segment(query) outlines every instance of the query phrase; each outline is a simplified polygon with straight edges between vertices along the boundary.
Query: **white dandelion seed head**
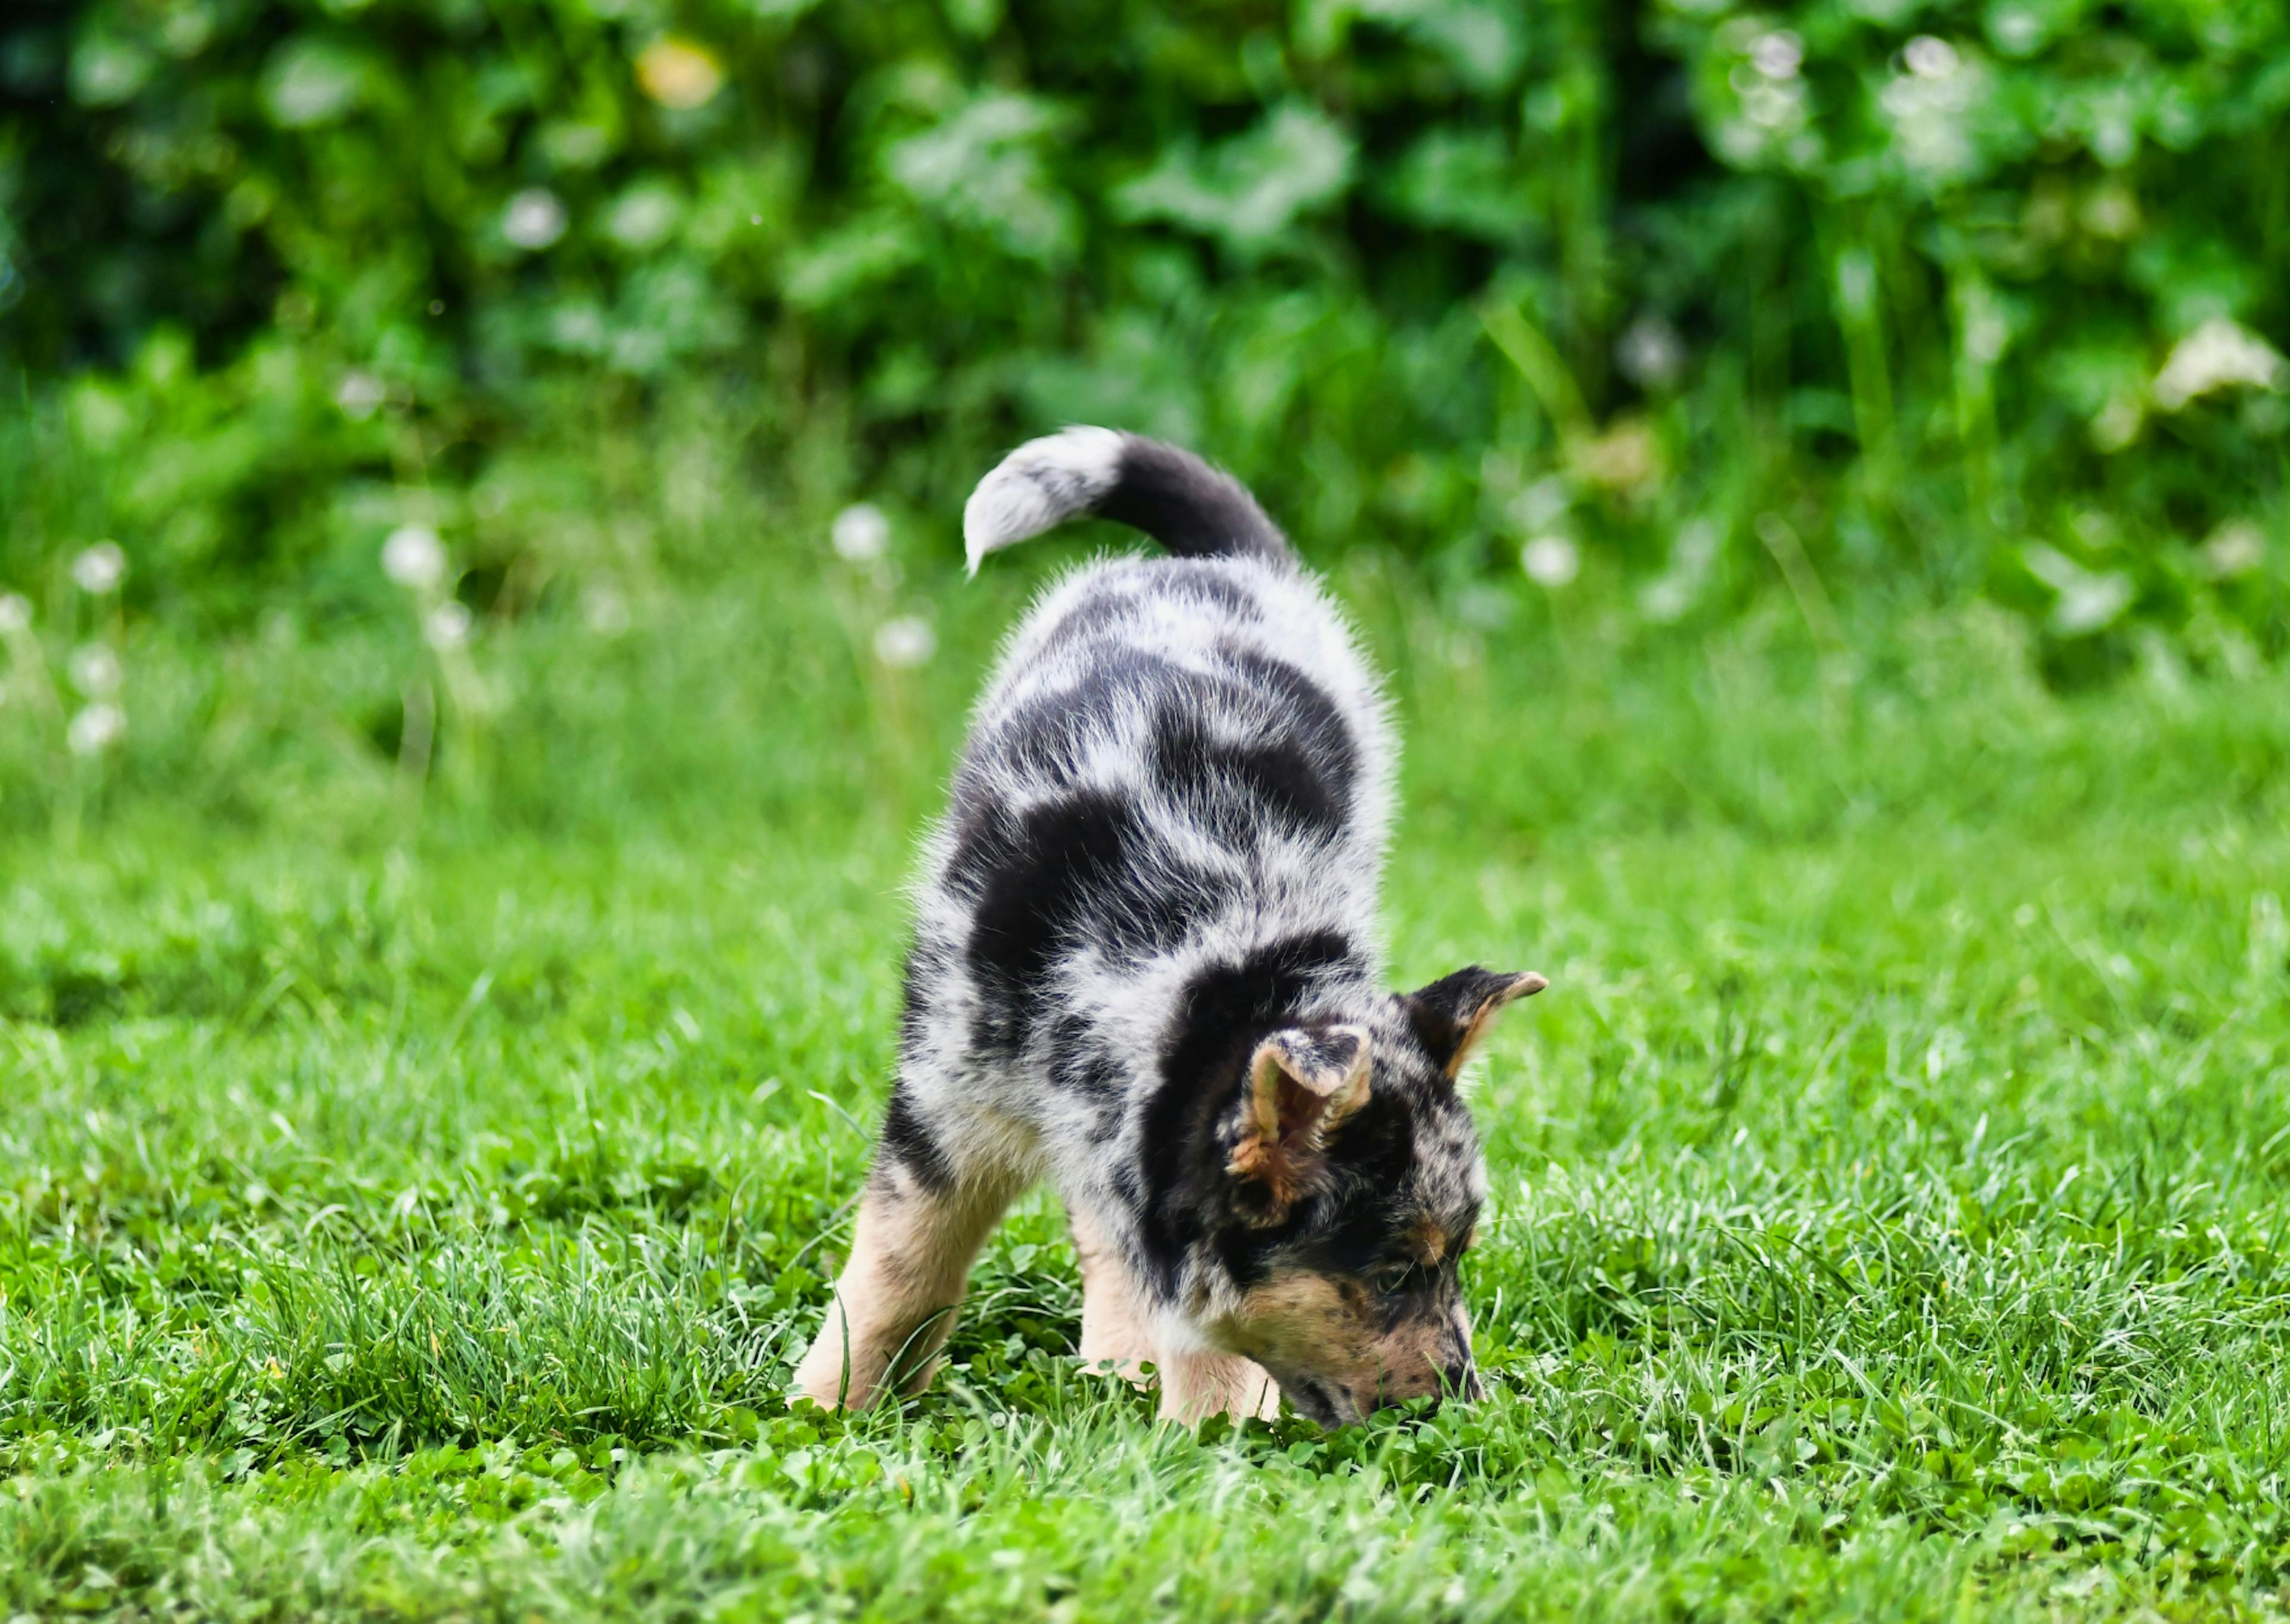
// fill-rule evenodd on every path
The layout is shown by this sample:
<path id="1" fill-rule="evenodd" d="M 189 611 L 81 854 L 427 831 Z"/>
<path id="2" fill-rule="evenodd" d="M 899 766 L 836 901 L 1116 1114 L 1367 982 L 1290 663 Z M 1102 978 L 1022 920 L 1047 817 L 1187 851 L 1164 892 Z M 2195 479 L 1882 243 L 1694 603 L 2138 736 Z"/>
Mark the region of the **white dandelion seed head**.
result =
<path id="1" fill-rule="evenodd" d="M 433 589 L 443 581 L 449 565 L 444 544 L 434 529 L 421 524 L 406 524 L 395 529 L 386 540 L 380 557 L 384 572 L 392 581 L 409 589 L 422 590 Z"/>
<path id="2" fill-rule="evenodd" d="M 463 647 L 469 640 L 473 628 L 473 616 L 467 606 L 456 601 L 449 601 L 436 606 L 424 620 L 424 636 L 432 646 L 443 650 Z"/>
<path id="3" fill-rule="evenodd" d="M 1693 584 L 1675 575 L 1666 574 L 1649 581 L 1641 590 L 1638 600 L 1641 612 L 1647 620 L 1657 624 L 1670 624 L 1681 619 L 1692 608 L 1693 601 Z"/>
<path id="4" fill-rule="evenodd" d="M 1928 184 L 1941 184 L 1966 176 L 1976 165 L 1979 155 L 1970 132 L 1969 116 L 1986 92 L 1981 75 L 1966 70 L 1951 46 L 1932 36 L 1919 36 L 1902 52 L 1906 71 L 1893 77 L 1878 94 L 1878 105 L 1889 124 L 1895 149 L 1905 166 Z"/>
<path id="5" fill-rule="evenodd" d="M 875 655 L 885 666 L 900 669 L 918 668 L 927 663 L 936 653 L 936 636 L 931 624 L 922 617 L 910 615 L 895 618 L 885 622 L 877 631 L 874 640 Z"/>
<path id="6" fill-rule="evenodd" d="M 66 667 L 71 685 L 89 700 L 105 699 L 116 692 L 122 684 L 124 674 L 121 663 L 114 651 L 102 644 L 87 644 L 73 651 Z"/>
<path id="7" fill-rule="evenodd" d="M 352 368 L 344 372 L 338 380 L 332 397 L 339 410 L 354 422 L 370 420 L 384 403 L 387 394 L 386 385 L 374 373 L 361 368 Z"/>
<path id="8" fill-rule="evenodd" d="M 67 746 L 75 756 L 93 756 L 116 745 L 126 730 L 126 717 L 118 707 L 104 700 L 87 705 L 74 715 L 67 731 Z"/>
<path id="9" fill-rule="evenodd" d="M 532 252 L 549 247 L 564 236 L 570 220 L 564 203 L 549 188 L 535 187 L 521 190 L 511 197 L 502 217 L 501 233 L 514 245 Z"/>
<path id="10" fill-rule="evenodd" d="M 13 635 L 28 629 L 33 620 L 32 607 L 28 600 L 20 594 L 11 592 L 0 595 L 0 635 Z"/>
<path id="11" fill-rule="evenodd" d="M 1949 77 L 1956 72 L 1960 64 L 1959 53 L 1948 42 L 1936 36 L 1927 35 L 1916 36 L 1904 48 L 1902 60 L 1910 73 L 1921 78 L 1938 79 Z"/>
<path id="12" fill-rule="evenodd" d="M 2254 572 L 2265 561 L 2268 541 L 2262 528 L 2248 519 L 2235 519 L 2222 524 L 2206 540 L 2200 550 L 2205 571 L 2216 579 L 2231 579 Z"/>
<path id="13" fill-rule="evenodd" d="M 589 587 L 582 595 L 581 606 L 583 620 L 591 631 L 604 637 L 615 637 L 626 632 L 631 624 L 631 615 L 625 599 L 620 592 L 609 585 L 597 584 Z"/>
<path id="14" fill-rule="evenodd" d="M 1750 60 L 1759 73 L 1770 79 L 1781 80 L 1793 78 L 1799 73 L 1804 59 L 1803 42 L 1796 33 L 1787 30 L 1774 30 L 1760 36 L 1752 44 L 1750 51 Z"/>
<path id="15" fill-rule="evenodd" d="M 851 563 L 869 563 L 883 557 L 887 548 L 891 531 L 887 518 L 874 504 L 861 502 L 845 508 L 834 519 L 831 528 L 831 544 L 837 556 Z"/>
<path id="16" fill-rule="evenodd" d="M 71 574 L 76 584 L 84 591 L 95 596 L 107 595 L 118 588 L 126 572 L 126 562 L 123 549 L 115 541 L 104 540 L 91 546 L 77 556 L 71 565 Z"/>
<path id="17" fill-rule="evenodd" d="M 1581 561 L 1579 549 L 1573 540 L 1560 534 L 1539 536 L 1526 542 L 1521 552 L 1521 566 L 1530 580 L 1548 590 L 1557 590 L 1572 583 L 1579 573 Z"/>
<path id="18" fill-rule="evenodd" d="M 1645 389 L 1666 389 L 1676 384 L 1683 375 L 1687 359 L 1684 344 L 1674 326 L 1660 313 L 1649 313 L 1640 316 L 1619 336 L 1615 347 L 1615 361 L 1629 380 Z"/>

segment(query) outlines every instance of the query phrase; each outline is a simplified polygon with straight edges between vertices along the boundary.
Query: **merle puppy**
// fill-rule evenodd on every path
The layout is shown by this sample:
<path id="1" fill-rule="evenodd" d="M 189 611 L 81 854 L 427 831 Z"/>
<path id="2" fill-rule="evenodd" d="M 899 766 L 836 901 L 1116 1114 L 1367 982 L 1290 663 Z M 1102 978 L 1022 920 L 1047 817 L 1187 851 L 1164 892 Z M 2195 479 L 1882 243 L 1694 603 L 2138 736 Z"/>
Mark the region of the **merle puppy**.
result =
<path id="1" fill-rule="evenodd" d="M 1402 996 L 1381 988 L 1374 924 L 1395 754 L 1384 701 L 1339 614 L 1244 487 L 1188 452 L 1102 428 L 1075 428 L 1021 446 L 981 483 L 964 515 L 968 561 L 1086 513 L 1141 529 L 1174 557 L 1101 559 L 1047 591 L 1010 642 L 978 713 L 944 822 L 929 840 L 904 1004 L 898 1076 L 833 1305 L 797 1375 L 799 1391 L 823 1404 L 859 1405 L 925 1380 L 981 1243 L 1015 1195 L 1046 1174 L 1069 1212 L 1085 1283 L 1084 1358 L 1158 1368 L 1164 1415 L 1272 1414 L 1280 1397 L 1325 1426 L 1422 1394 L 1477 1392 L 1457 1271 L 1482 1205 L 1485 1172 L 1456 1074 L 1497 1010 L 1545 986 L 1541 976 L 1467 968 Z"/>

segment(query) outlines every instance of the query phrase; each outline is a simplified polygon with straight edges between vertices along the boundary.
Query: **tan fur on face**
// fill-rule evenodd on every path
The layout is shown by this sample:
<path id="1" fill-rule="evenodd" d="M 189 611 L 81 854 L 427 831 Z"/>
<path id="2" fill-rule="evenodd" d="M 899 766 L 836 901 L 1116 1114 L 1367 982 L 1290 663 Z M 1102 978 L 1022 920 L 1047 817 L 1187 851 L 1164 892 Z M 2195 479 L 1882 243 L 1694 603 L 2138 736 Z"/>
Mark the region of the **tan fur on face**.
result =
<path id="1" fill-rule="evenodd" d="M 1448 1244 L 1448 1237 L 1445 1229 L 1434 1220 L 1427 1214 L 1419 1219 L 1409 1233 L 1408 1243 L 1411 1250 L 1418 1260 L 1426 1265 L 1436 1266 L 1444 1259 Z"/>
<path id="2" fill-rule="evenodd" d="M 1442 1314 L 1408 1315 L 1389 1329 L 1382 1328 L 1371 1293 L 1354 1281 L 1297 1269 L 1245 1293 L 1230 1328 L 1237 1344 L 1270 1369 L 1307 1372 L 1325 1385 L 1343 1387 L 1361 1411 L 1437 1392 L 1453 1348 L 1453 1330 Z"/>

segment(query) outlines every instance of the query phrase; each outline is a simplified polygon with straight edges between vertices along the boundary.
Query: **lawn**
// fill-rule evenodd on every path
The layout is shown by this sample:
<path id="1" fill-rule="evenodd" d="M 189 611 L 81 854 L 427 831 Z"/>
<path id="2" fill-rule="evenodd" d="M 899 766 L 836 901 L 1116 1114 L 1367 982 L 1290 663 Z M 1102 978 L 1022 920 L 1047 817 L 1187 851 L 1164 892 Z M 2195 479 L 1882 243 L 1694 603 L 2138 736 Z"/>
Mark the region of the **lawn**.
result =
<path id="1" fill-rule="evenodd" d="M 2276 1611 L 2290 1553 L 2290 697 L 2274 676 L 2190 679 L 2161 655 L 2092 692 L 2050 694 L 2000 616 L 1893 614 L 1818 658 L 1789 607 L 1697 632 L 1632 633 L 1589 581 L 1557 609 L 1482 587 L 1453 601 L 1362 558 L 1337 577 L 1396 683 L 1409 747 L 1386 920 L 1395 980 L 1408 985 L 1473 958 L 1549 972 L 1552 991 L 1511 1012 L 1475 1084 L 1493 1195 L 1469 1278 L 1488 1400 L 1326 1436 L 1300 1420 L 1187 1435 L 1073 1357 L 1078 1284 L 1054 1202 L 1033 1196 L 991 1244 L 941 1380 L 908 1410 L 844 1422 L 782 1401 L 789 1364 L 816 1321 L 888 1078 L 906 868 L 987 655 L 1055 547 L 963 588 L 936 567 L 937 656 L 916 670 L 875 664 L 863 584 L 786 563 L 637 601 L 625 630 L 552 612 L 485 629 L 462 667 L 436 673 L 448 709 L 427 793 L 395 769 L 399 692 L 428 669 L 407 628 L 366 624 L 193 644 L 147 628 L 125 636 L 130 747 L 109 768 L 68 774 L 0 711 L 8 831 L 0 848 L 0 1612 L 275 1618 L 1931 1617 Z"/>

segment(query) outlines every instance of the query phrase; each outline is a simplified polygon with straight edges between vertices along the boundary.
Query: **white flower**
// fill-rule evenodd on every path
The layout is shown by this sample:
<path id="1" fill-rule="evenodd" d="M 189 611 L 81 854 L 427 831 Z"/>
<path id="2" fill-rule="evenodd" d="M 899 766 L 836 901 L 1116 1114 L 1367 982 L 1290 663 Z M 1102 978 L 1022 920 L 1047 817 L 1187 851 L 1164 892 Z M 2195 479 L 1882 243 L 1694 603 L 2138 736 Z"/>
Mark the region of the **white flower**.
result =
<path id="1" fill-rule="evenodd" d="M 637 76 L 640 88 L 655 101 L 672 109 L 688 110 L 703 105 L 714 97 L 724 82 L 724 68 L 714 53 L 698 42 L 669 36 L 650 44 L 637 59 Z"/>
<path id="2" fill-rule="evenodd" d="M 2022 5 L 2010 5 L 1990 10 L 1987 27 L 1999 48 L 2010 56 L 2030 56 L 2044 44 L 2051 26 L 2041 12 Z"/>
<path id="3" fill-rule="evenodd" d="M 2119 572 L 2099 573 L 2089 570 L 2056 550 L 2038 543 L 2023 548 L 2022 557 L 2030 572 L 2053 588 L 2057 595 L 2049 620 L 2050 628 L 2058 636 L 2074 637 L 2099 631 L 2114 623 L 2128 609 L 2136 595 L 2132 580 Z"/>
<path id="4" fill-rule="evenodd" d="M 0 595 L 0 635 L 12 635 L 28 630 L 33 620 L 30 602 L 21 595 L 11 592 Z"/>
<path id="5" fill-rule="evenodd" d="M 409 589 L 428 590 L 435 588 L 443 580 L 449 564 L 444 545 L 434 530 L 425 525 L 407 524 L 394 530 L 386 540 L 381 556 L 382 569 L 391 580 Z"/>
<path id="6" fill-rule="evenodd" d="M 108 702 L 98 701 L 84 707 L 73 716 L 68 729 L 67 741 L 71 753 L 80 756 L 90 756 L 108 748 L 116 743 L 125 731 L 126 718 L 119 708 Z"/>
<path id="7" fill-rule="evenodd" d="M 122 684 L 123 674 L 120 662 L 113 650 L 100 644 L 88 644 L 73 651 L 67 665 L 71 684 L 89 699 L 102 699 L 115 693 Z"/>
<path id="8" fill-rule="evenodd" d="M 1944 184 L 1972 173 L 1979 156 L 1967 120 L 1986 92 L 1983 76 L 1966 69 L 1954 51 L 1944 41 L 1920 36 L 1903 52 L 1908 72 L 1894 76 L 1878 94 L 1878 106 L 1890 125 L 1895 147 L 1903 164 L 1928 184 Z"/>
<path id="9" fill-rule="evenodd" d="M 629 610 L 623 596 L 610 585 L 593 585 L 583 593 L 581 603 L 583 618 L 589 629 L 604 637 L 616 637 L 628 630 L 631 621 Z"/>
<path id="10" fill-rule="evenodd" d="M 1798 74 L 1803 61 L 1803 46 L 1800 37 L 1789 30 L 1777 30 L 1760 36 L 1750 47 L 1750 57 L 1758 72 L 1769 79 L 1781 80 L 1793 78 Z"/>
<path id="11" fill-rule="evenodd" d="M 917 616 L 902 616 L 885 622 L 877 632 L 873 644 L 877 660 L 892 668 L 912 668 L 926 664 L 936 652 L 936 636 L 929 622 Z"/>
<path id="12" fill-rule="evenodd" d="M 1521 551 L 1521 566 L 1531 580 L 1549 590 L 1565 588 L 1575 579 L 1580 570 L 1580 552 L 1575 543 L 1566 536 L 1552 534 L 1529 540 Z"/>
<path id="13" fill-rule="evenodd" d="M 536 251 L 546 248 L 563 236 L 569 220 L 564 205 L 553 192 L 544 188 L 530 188 L 513 195 L 503 215 L 501 234 L 516 247 Z"/>
<path id="14" fill-rule="evenodd" d="M 428 614 L 424 622 L 424 635 L 433 646 L 442 650 L 460 648 L 468 643 L 472 629 L 473 619 L 470 611 L 458 601 L 449 601 L 440 604 Z"/>
<path id="15" fill-rule="evenodd" d="M 837 516 L 831 526 L 831 543 L 837 556 L 852 563 L 869 563 L 885 556 L 891 531 L 886 518 L 875 505 L 861 502 L 846 508 Z"/>
<path id="16" fill-rule="evenodd" d="M 2135 593 L 2132 581 L 2121 572 L 2092 575 L 2070 586 L 2060 595 L 2049 621 L 2054 630 L 2063 636 L 2072 636 L 2102 629 L 2118 619 L 2132 602 Z"/>
<path id="17" fill-rule="evenodd" d="M 613 206 L 606 218 L 606 232 L 623 245 L 637 251 L 649 250 L 666 241 L 676 229 L 682 210 L 676 195 L 660 187 L 640 185 L 625 193 Z"/>
<path id="18" fill-rule="evenodd" d="M 1640 609 L 1649 620 L 1664 625 L 1683 618 L 1699 598 L 1725 537 L 1721 525 L 1704 516 L 1688 521 L 1680 530 L 1673 544 L 1668 570 L 1646 584 L 1639 595 Z"/>
<path id="19" fill-rule="evenodd" d="M 1903 60 L 1910 71 L 1918 77 L 1931 79 L 1945 78 L 1955 73 L 1959 65 L 1958 54 L 1950 43 L 1927 34 L 1913 38 L 1903 50 Z"/>
<path id="20" fill-rule="evenodd" d="M 2230 320 L 2218 316 L 2206 322 L 2175 347 L 2154 381 L 2153 394 L 2156 404 L 2169 412 L 2177 412 L 2196 397 L 2236 384 L 2269 388 L 2282 388 L 2286 372 L 2285 358 L 2262 340 Z"/>
<path id="21" fill-rule="evenodd" d="M 2216 578 L 2226 579 L 2248 574 L 2263 564 L 2267 549 L 2267 537 L 2257 524 L 2246 519 L 2234 519 L 2221 525 L 2202 546 L 2201 556 L 2206 572 Z"/>
<path id="22" fill-rule="evenodd" d="M 1642 388 L 1659 390 L 1673 387 L 1682 376 L 1686 361 L 1684 344 L 1673 325 L 1657 312 L 1638 316 L 1617 339 L 1615 349 L 1617 364 L 1627 378 Z"/>
<path id="23" fill-rule="evenodd" d="M 345 416 L 355 421 L 363 421 L 372 418 L 386 399 L 386 387 L 374 374 L 363 369 L 354 368 L 342 372 L 333 394 L 334 402 Z"/>
<path id="24" fill-rule="evenodd" d="M 124 551 L 116 542 L 107 540 L 94 544 L 78 555 L 71 565 L 72 577 L 81 589 L 92 595 L 101 596 L 116 590 L 124 578 L 126 567 Z"/>

